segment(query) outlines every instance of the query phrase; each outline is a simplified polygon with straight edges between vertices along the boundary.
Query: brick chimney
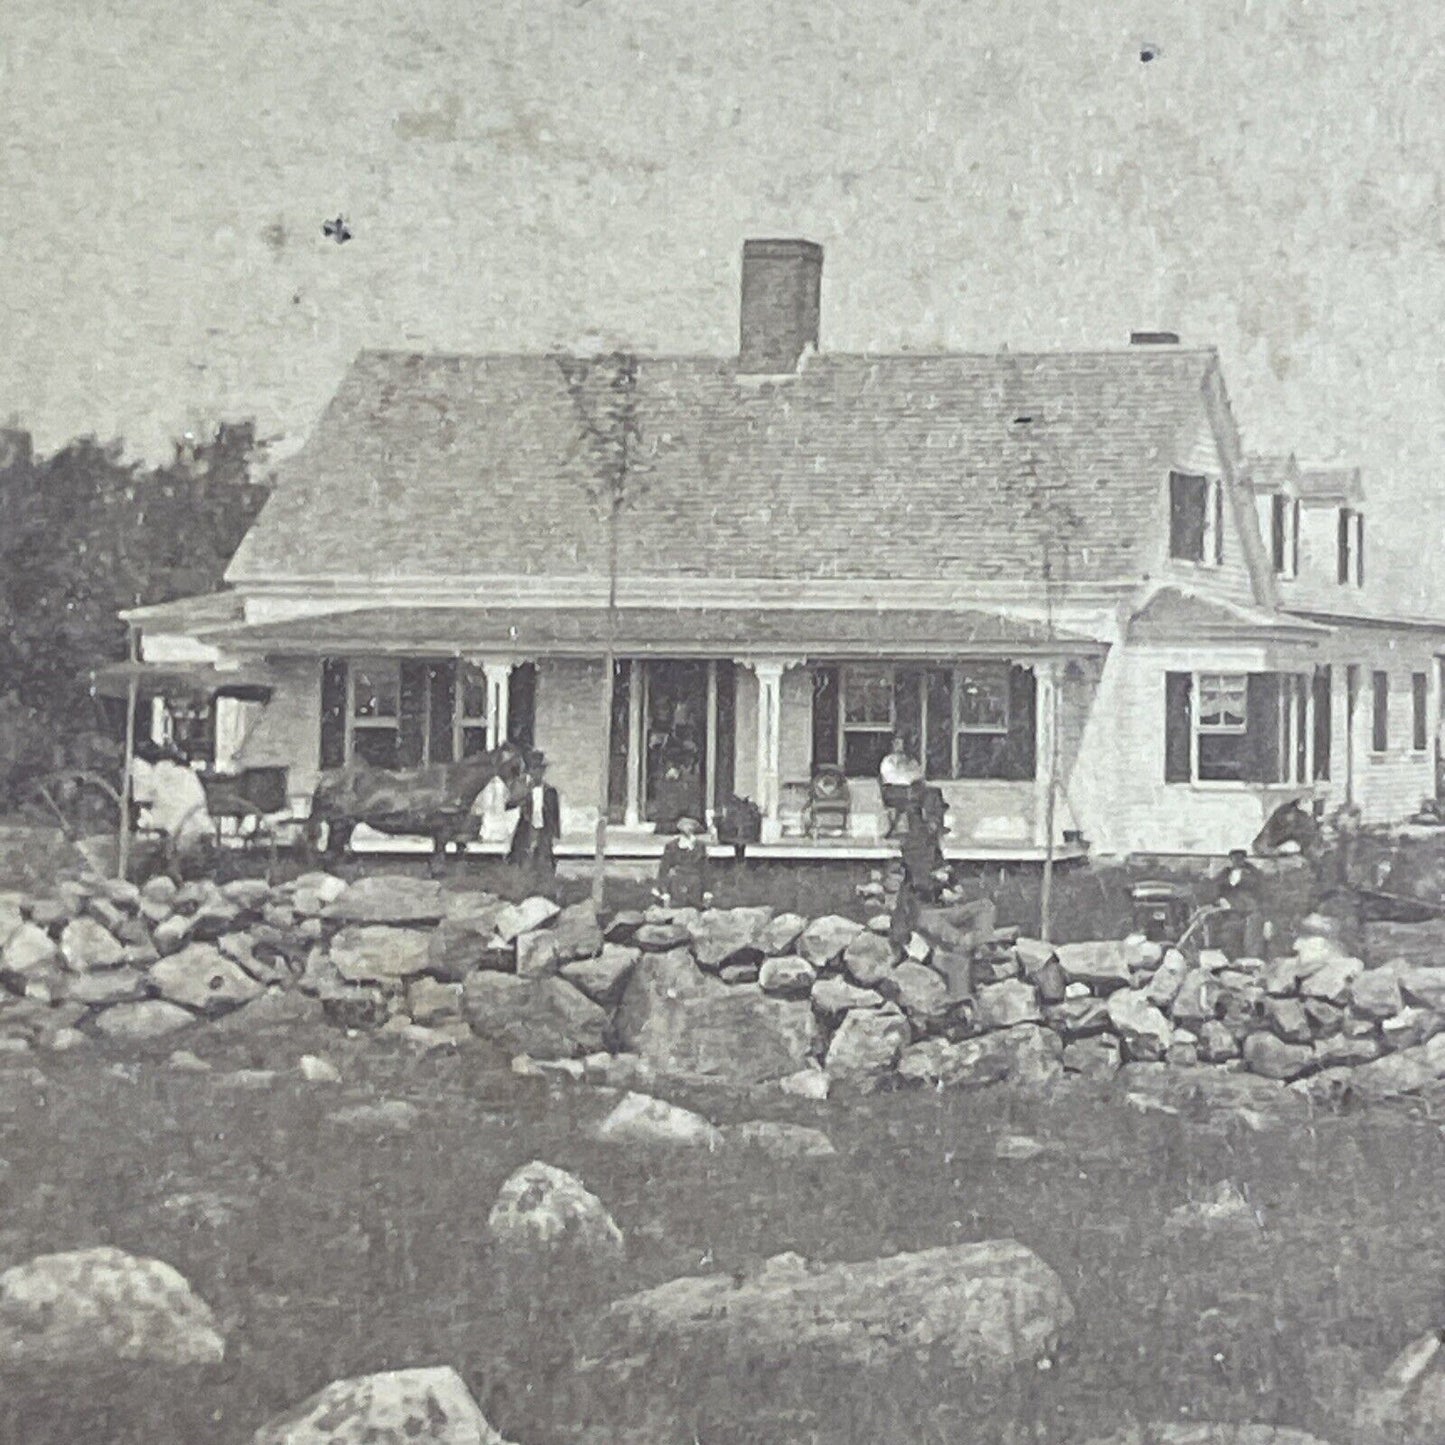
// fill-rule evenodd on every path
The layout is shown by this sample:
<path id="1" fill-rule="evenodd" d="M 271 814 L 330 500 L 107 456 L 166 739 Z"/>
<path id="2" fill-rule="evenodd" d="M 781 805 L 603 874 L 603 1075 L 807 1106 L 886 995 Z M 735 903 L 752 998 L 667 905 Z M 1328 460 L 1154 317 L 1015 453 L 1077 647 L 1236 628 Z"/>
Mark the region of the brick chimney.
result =
<path id="1" fill-rule="evenodd" d="M 821 285 L 823 253 L 821 245 L 801 239 L 748 239 L 744 244 L 742 264 L 739 372 L 777 376 L 794 372 L 802 352 L 819 344 Z"/>

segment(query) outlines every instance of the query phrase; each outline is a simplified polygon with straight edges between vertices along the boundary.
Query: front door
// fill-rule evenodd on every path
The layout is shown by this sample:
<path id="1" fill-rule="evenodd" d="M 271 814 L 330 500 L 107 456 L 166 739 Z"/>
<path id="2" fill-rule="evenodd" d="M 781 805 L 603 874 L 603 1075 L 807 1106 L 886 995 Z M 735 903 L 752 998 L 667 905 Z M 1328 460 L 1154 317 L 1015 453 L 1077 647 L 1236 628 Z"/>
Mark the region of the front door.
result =
<path id="1" fill-rule="evenodd" d="M 1348 664 L 1346 672 L 1346 709 L 1345 754 L 1346 771 L 1345 786 L 1345 800 L 1348 805 L 1356 802 L 1356 737 L 1358 706 L 1361 681 L 1361 670 L 1358 664 Z"/>
<path id="2" fill-rule="evenodd" d="M 666 830 L 682 816 L 704 818 L 708 715 L 708 666 L 704 660 L 648 660 L 644 665 L 645 693 L 643 703 L 643 817 Z"/>

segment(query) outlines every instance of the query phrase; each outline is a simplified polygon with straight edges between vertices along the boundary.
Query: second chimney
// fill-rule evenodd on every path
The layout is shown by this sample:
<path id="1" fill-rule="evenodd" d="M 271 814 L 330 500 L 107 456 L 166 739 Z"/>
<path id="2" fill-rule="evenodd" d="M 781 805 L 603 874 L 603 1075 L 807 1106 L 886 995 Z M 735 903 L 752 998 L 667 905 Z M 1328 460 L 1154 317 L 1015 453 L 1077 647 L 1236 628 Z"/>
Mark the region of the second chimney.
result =
<path id="1" fill-rule="evenodd" d="M 780 375 L 794 372 L 804 350 L 819 346 L 823 250 L 819 244 L 799 239 L 751 239 L 744 242 L 742 265 L 739 370 L 744 373 Z"/>

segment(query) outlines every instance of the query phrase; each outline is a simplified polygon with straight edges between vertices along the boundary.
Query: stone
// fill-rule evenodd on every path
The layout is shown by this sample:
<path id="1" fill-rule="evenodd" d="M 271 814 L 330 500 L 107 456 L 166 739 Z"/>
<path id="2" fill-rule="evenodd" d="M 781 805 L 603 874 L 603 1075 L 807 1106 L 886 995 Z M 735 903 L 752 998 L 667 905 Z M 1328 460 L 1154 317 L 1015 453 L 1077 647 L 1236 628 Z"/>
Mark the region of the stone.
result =
<path id="1" fill-rule="evenodd" d="M 1049 1146 L 1030 1136 L 1018 1134 L 1009 1134 L 1000 1137 L 994 1144 L 994 1158 L 1004 1162 L 1028 1162 L 1048 1152 Z"/>
<path id="2" fill-rule="evenodd" d="M 795 1072 L 818 1047 L 818 1026 L 808 1002 L 767 996 L 757 985 L 729 985 L 699 970 L 684 950 L 667 954 L 642 956 L 628 981 L 613 1024 L 621 1047 L 642 1057 L 660 1074 L 722 1078 L 741 1083 L 765 1082 Z"/>
<path id="3" fill-rule="evenodd" d="M 1379 1057 L 1382 1049 L 1380 1040 L 1373 1037 L 1349 1037 L 1342 1033 L 1316 1041 L 1314 1046 L 1317 1060 L 1322 1068 L 1350 1067 L 1369 1062 Z"/>
<path id="4" fill-rule="evenodd" d="M 170 904 L 176 896 L 179 886 L 169 875 L 157 874 L 141 886 L 139 891 L 141 899 Z"/>
<path id="5" fill-rule="evenodd" d="M 105 1037 L 121 1042 L 144 1042 L 162 1037 L 195 1023 L 196 1016 L 178 1005 L 161 999 L 150 999 L 140 1002 L 115 1004 L 96 1015 L 95 1029 Z"/>
<path id="6" fill-rule="evenodd" d="M 170 917 L 157 924 L 152 931 L 153 946 L 162 955 L 173 953 L 182 947 L 190 937 L 194 926 L 194 919 L 190 916 L 174 913 Z"/>
<path id="7" fill-rule="evenodd" d="M 766 956 L 781 956 L 792 952 L 799 938 L 808 924 L 808 920 L 796 913 L 783 913 L 775 916 L 760 930 L 755 940 L 757 946 Z"/>
<path id="8" fill-rule="evenodd" d="M 582 959 L 590 959 L 600 953 L 604 942 L 602 930 L 594 904 L 588 899 L 563 907 L 553 921 L 552 932 L 556 959 L 559 965 Z"/>
<path id="9" fill-rule="evenodd" d="M 694 1112 L 645 1094 L 633 1092 L 626 1094 L 596 1128 L 596 1137 L 602 1141 L 640 1144 L 648 1146 L 697 1147 L 714 1150 L 722 1146 L 724 1137 L 714 1125 Z"/>
<path id="10" fill-rule="evenodd" d="M 646 921 L 645 914 L 636 910 L 621 910 L 610 918 L 604 929 L 604 940 L 614 942 L 625 943 L 631 941 L 637 931 Z"/>
<path id="11" fill-rule="evenodd" d="M 1290 1081 L 1305 1075 L 1315 1067 L 1317 1062 L 1313 1051 L 1308 1045 L 1287 1043 L 1270 1033 L 1261 1032 L 1252 1034 L 1244 1041 L 1242 1054 L 1245 1066 L 1252 1072 L 1271 1079 Z"/>
<path id="12" fill-rule="evenodd" d="M 448 918 L 432 930 L 427 941 L 426 972 L 443 981 L 460 982 L 477 969 L 487 967 L 496 960 L 498 953 L 504 952 L 506 967 L 500 971 L 512 971 L 515 967 L 515 955 L 512 949 L 492 949 L 490 925 L 483 932 L 473 928 L 469 922 Z"/>
<path id="13" fill-rule="evenodd" d="M 763 992 L 781 997 L 795 998 L 809 996 L 817 979 L 816 969 L 804 959 L 796 956 L 767 957 L 759 969 L 758 982 Z"/>
<path id="14" fill-rule="evenodd" d="M 650 1066 L 633 1054 L 614 1054 L 604 1051 L 584 1056 L 582 1060 L 584 1078 L 587 1083 L 625 1090 L 632 1090 L 651 1083 L 655 1076 Z"/>
<path id="15" fill-rule="evenodd" d="M 1407 967 L 1397 970 L 1397 976 L 1405 1002 L 1436 1011 L 1445 1011 L 1445 968 Z"/>
<path id="16" fill-rule="evenodd" d="M 1086 996 L 1066 999 L 1063 1003 L 1049 1007 L 1045 1012 L 1046 1022 L 1066 1040 L 1072 1041 L 1106 1032 L 1110 1027 L 1106 1000 Z"/>
<path id="17" fill-rule="evenodd" d="M 973 998 L 977 974 L 989 975 L 991 971 L 986 968 L 977 967 L 968 953 L 957 949 L 939 948 L 931 959 L 931 965 L 944 981 L 948 997 L 951 1002 L 960 1002 Z"/>
<path id="18" fill-rule="evenodd" d="M 525 1053 L 540 1059 L 576 1057 L 602 1049 L 609 1022 L 607 1013 L 568 982 L 558 977 L 529 979 L 489 972 L 476 972 L 462 984 L 464 1014 L 474 1033 L 513 1053 Z"/>
<path id="19" fill-rule="evenodd" d="M 70 1052 L 87 1046 L 92 1041 L 75 1027 L 64 1026 L 42 1034 L 40 1041 L 42 1046 L 56 1053 Z"/>
<path id="20" fill-rule="evenodd" d="M 211 1064 L 203 1060 L 189 1050 L 178 1049 L 171 1052 L 166 1061 L 169 1068 L 182 1072 L 207 1073 L 212 1071 Z"/>
<path id="21" fill-rule="evenodd" d="M 211 1310 L 176 1269 L 160 1260 L 135 1256 L 113 1247 L 97 1247 L 41 1256 L 0 1272 L 0 1363 L 9 1368 L 40 1365 L 62 1366 L 69 1370 L 127 1362 L 170 1366 L 213 1365 L 221 1361 L 225 1347 Z"/>
<path id="22" fill-rule="evenodd" d="M 428 970 L 430 941 L 427 932 L 388 925 L 347 926 L 332 939 L 330 947 L 331 959 L 341 977 L 349 983 L 397 986 L 406 979 Z"/>
<path id="23" fill-rule="evenodd" d="M 1304 1012 L 1309 1024 L 1313 1037 L 1317 1039 L 1325 1038 L 1342 1031 L 1345 1019 L 1345 1011 L 1343 1007 L 1320 999 L 1306 999 L 1303 1003 Z"/>
<path id="24" fill-rule="evenodd" d="M 553 933 L 536 930 L 520 934 L 515 941 L 516 974 L 523 977 L 541 977 L 557 973 L 561 960 L 557 942 Z"/>
<path id="25" fill-rule="evenodd" d="M 907 1020 L 901 1014 L 869 1010 L 850 1010 L 844 1017 L 828 1047 L 825 1064 L 829 1077 L 838 1083 L 869 1084 L 893 1070 L 912 1036 Z"/>
<path id="26" fill-rule="evenodd" d="M 270 987 L 254 999 L 211 1023 L 210 1033 L 223 1037 L 249 1036 L 314 1024 L 330 1016 L 321 1000 L 295 990 Z M 373 994 L 379 1005 L 381 996 Z"/>
<path id="27" fill-rule="evenodd" d="M 1159 1009 L 1168 1011 L 1176 998 L 1190 971 L 1183 954 L 1176 949 L 1168 949 L 1145 990 L 1149 1002 Z"/>
<path id="28" fill-rule="evenodd" d="M 1363 963 L 1358 958 L 1336 957 L 1327 960 L 1300 981 L 1299 992 L 1303 997 L 1319 999 L 1330 1003 L 1343 1004 L 1348 1000 L 1352 986 L 1365 969 Z"/>
<path id="29" fill-rule="evenodd" d="M 757 983 L 760 977 L 761 967 L 760 963 L 735 963 L 722 966 L 717 975 L 724 983 L 731 985 Z"/>
<path id="30" fill-rule="evenodd" d="M 1057 962 L 1056 950 L 1052 944 L 1028 937 L 1020 937 L 1013 943 L 1013 949 L 1026 977 L 1034 979 L 1042 968 L 1052 962 Z"/>
<path id="31" fill-rule="evenodd" d="M 1432 1011 L 1408 1003 L 1399 1013 L 1381 1022 L 1379 1026 L 1382 1039 L 1392 1049 L 1405 1049 L 1421 1045 L 1440 1032 L 1442 1025 L 1441 1017 Z"/>
<path id="32" fill-rule="evenodd" d="M 1117 1039 L 1106 1033 L 1073 1040 L 1062 1048 L 1061 1062 L 1064 1070 L 1091 1079 L 1111 1078 L 1121 1067 L 1120 1047 Z"/>
<path id="33" fill-rule="evenodd" d="M 1188 972 L 1182 980 L 1170 1007 L 1169 1016 L 1175 1023 L 1188 1027 L 1197 1026 L 1216 1016 L 1224 993 L 1223 987 L 1213 974 L 1200 967 Z"/>
<path id="34" fill-rule="evenodd" d="M 23 895 L 6 889 L 0 892 L 0 949 L 4 946 L 12 935 L 22 926 L 24 919 L 21 904 Z"/>
<path id="35" fill-rule="evenodd" d="M 690 931 L 681 924 L 671 922 L 645 923 L 632 934 L 632 943 L 646 953 L 667 953 L 690 949 L 692 938 Z"/>
<path id="36" fill-rule="evenodd" d="M 1057 959 L 1050 958 L 1031 975 L 1027 975 L 1036 988 L 1040 1003 L 1044 1005 L 1059 1004 L 1065 1001 L 1068 979 Z"/>
<path id="37" fill-rule="evenodd" d="M 843 951 L 843 965 L 848 976 L 860 986 L 873 987 L 890 975 L 894 967 L 895 953 L 890 940 L 865 930 L 859 932 Z M 806 932 L 800 942 L 800 949 L 808 936 Z"/>
<path id="38" fill-rule="evenodd" d="M 1039 1022 L 1042 1018 L 1037 991 L 1032 984 L 1018 980 L 985 985 L 978 990 L 975 1022 L 981 1030 L 1007 1029 L 1017 1024 Z"/>
<path id="39" fill-rule="evenodd" d="M 1356 1401 L 1350 1438 L 1354 1445 L 1435 1445 L 1445 1439 L 1445 1342 L 1439 1329 L 1429 1331 L 1412 1341 L 1394 1358 L 1379 1381 L 1360 1391 Z"/>
<path id="40" fill-rule="evenodd" d="M 1349 1081 L 1354 1092 L 1363 1099 L 1383 1099 L 1417 1092 L 1445 1076 L 1445 1039 L 1437 1038 L 1427 1043 L 1410 1047 L 1359 1065 L 1350 1072 Z"/>
<path id="41" fill-rule="evenodd" d="M 1309 1043 L 1314 1035 L 1302 1002 L 1295 999 L 1281 998 L 1269 998 L 1265 1005 L 1265 1014 L 1270 1026 L 1278 1037 L 1290 1043 Z"/>
<path id="42" fill-rule="evenodd" d="M 1135 951 L 1125 940 L 1102 940 L 1058 945 L 1055 951 L 1059 962 L 1070 982 L 1081 982 L 1102 994 L 1132 984 L 1131 962 Z"/>
<path id="43" fill-rule="evenodd" d="M 885 912 L 872 914 L 866 921 L 865 925 L 869 931 L 884 936 L 890 935 L 892 930 L 892 920 L 891 915 Z"/>
<path id="44" fill-rule="evenodd" d="M 1197 1041 L 1190 1039 L 1183 1039 L 1176 1036 L 1165 1052 L 1164 1061 L 1174 1067 L 1193 1067 L 1200 1062 L 1199 1050 Z"/>
<path id="45" fill-rule="evenodd" d="M 24 922 L 13 931 L 0 953 L 0 976 L 9 987 L 22 989 L 29 978 L 51 970 L 62 961 L 60 952 L 46 931 L 32 922 Z"/>
<path id="46" fill-rule="evenodd" d="M 328 920 L 345 924 L 384 925 L 434 925 L 441 922 L 446 912 L 440 882 L 396 874 L 383 874 L 362 878 L 348 887 L 323 908 L 323 916 Z"/>
<path id="47" fill-rule="evenodd" d="M 344 1106 L 331 1111 L 327 1117 L 339 1126 L 384 1134 L 407 1132 L 414 1126 L 420 1116 L 418 1108 L 406 1100 L 384 1099 L 377 1102 Z"/>
<path id="48" fill-rule="evenodd" d="M 29 918 L 36 926 L 48 932 L 53 929 L 59 929 L 73 917 L 83 903 L 81 899 L 66 900 L 58 898 L 44 898 L 32 900 L 29 906 Z"/>
<path id="49" fill-rule="evenodd" d="M 1055 1033 L 1038 1025 L 1023 1024 L 1016 1027 L 957 1042 L 936 1038 L 916 1043 L 904 1050 L 897 1067 L 899 1076 L 906 1082 L 933 1087 L 980 1087 L 1004 1081 L 1031 1086 L 1049 1083 L 1063 1074 L 1063 1044 Z"/>
<path id="50" fill-rule="evenodd" d="M 536 1159 L 513 1172 L 502 1185 L 486 1224 L 493 1244 L 509 1252 L 550 1255 L 565 1254 L 569 1260 L 619 1261 L 624 1255 L 624 1236 L 600 1199 L 568 1172 Z"/>
<path id="51" fill-rule="evenodd" d="M 1351 984 L 1348 1003 L 1351 1009 L 1368 1019 L 1382 1020 L 1397 1014 L 1405 1005 L 1398 978 L 1391 972 L 1381 968 L 1361 973 Z"/>
<path id="52" fill-rule="evenodd" d="M 1017 980 L 1022 977 L 1022 969 L 1012 949 L 992 956 L 976 951 L 970 956 L 957 951 L 944 951 L 954 958 L 966 960 L 971 967 L 971 977 L 982 983 L 994 983 Z M 1055 959 L 1051 966 L 1058 969 L 1058 976 L 1062 981 L 1060 988 L 1068 986 L 1060 967 Z"/>
<path id="53" fill-rule="evenodd" d="M 903 1010 L 906 1016 L 917 1025 L 926 1026 L 938 1023 L 947 1015 L 952 1001 L 947 983 L 934 969 L 906 959 L 897 966 L 880 986 Z"/>
<path id="54" fill-rule="evenodd" d="M 507 1445 L 487 1420 L 457 1371 L 446 1366 L 397 1370 L 333 1382 L 308 1399 L 259 1428 L 252 1438 L 252 1445 Z"/>
<path id="55" fill-rule="evenodd" d="M 1285 997 L 1297 992 L 1301 976 L 1299 959 L 1291 954 L 1269 960 L 1260 976 L 1260 981 L 1267 994 L 1273 997 Z"/>
<path id="56" fill-rule="evenodd" d="M 691 931 L 694 955 L 699 966 L 715 970 L 727 964 L 760 962 L 768 953 L 758 942 L 759 936 L 772 918 L 772 909 L 767 907 L 739 907 L 725 910 L 708 909 L 703 911 Z"/>
<path id="57" fill-rule="evenodd" d="M 853 1009 L 880 1008 L 885 1000 L 877 991 L 862 988 L 837 978 L 821 978 L 814 984 L 811 994 L 812 1007 L 824 1020 L 832 1024 L 840 1021 L 846 1012 Z"/>
<path id="58" fill-rule="evenodd" d="M 1059 1276 L 1031 1251 L 1011 1239 L 938 1248 L 857 1262 L 813 1266 L 795 1255 L 773 1256 L 751 1277 L 727 1273 L 681 1278 L 617 1301 L 594 1323 L 581 1351 L 583 1373 L 599 1368 L 622 1382 L 664 1360 L 690 1359 L 696 1367 L 726 1359 L 731 1370 L 765 1374 L 789 1360 L 818 1358 L 829 1366 L 881 1372 L 924 1355 L 937 1358 L 941 1366 L 978 1376 L 1001 1375 L 1048 1356 L 1075 1315 Z"/>
<path id="59" fill-rule="evenodd" d="M 60 939 L 60 951 L 66 967 L 78 973 L 118 966 L 124 959 L 124 945 L 104 926 L 94 918 L 86 917 L 73 920 L 65 926 Z"/>
<path id="60" fill-rule="evenodd" d="M 780 1089 L 792 1096 L 822 1102 L 829 1097 L 831 1082 L 826 1072 L 816 1066 L 809 1066 L 778 1080 Z"/>
<path id="61" fill-rule="evenodd" d="M 1216 1020 L 1208 1020 L 1200 1026 L 1198 1047 L 1200 1059 L 1207 1063 L 1220 1063 L 1239 1058 L 1241 1053 L 1241 1044 L 1226 1023 Z"/>
<path id="62" fill-rule="evenodd" d="M 836 1151 L 831 1141 L 824 1132 L 816 1128 L 784 1122 L 752 1120 L 733 1126 L 724 1131 L 726 1141 L 744 1148 L 757 1150 L 772 1157 L 784 1159 L 819 1158 L 835 1156 Z"/>
<path id="63" fill-rule="evenodd" d="M 338 982 L 319 989 L 316 996 L 327 1022 L 345 1029 L 366 1029 L 384 1024 L 388 1016 L 389 995 L 379 987 Z M 256 1004 L 238 1012 L 247 1017 Z"/>
<path id="64" fill-rule="evenodd" d="M 90 1006 L 103 1006 L 146 998 L 146 980 L 137 969 L 123 967 L 72 976 L 65 980 L 64 991 L 66 999 Z"/>
<path id="65" fill-rule="evenodd" d="M 640 951 L 636 948 L 608 942 L 603 944 L 597 956 L 583 958 L 564 964 L 561 969 L 561 976 L 596 1003 L 606 1008 L 613 1007 L 619 1001 L 640 955 Z"/>
<path id="66" fill-rule="evenodd" d="M 855 921 L 838 915 L 826 915 L 808 924 L 796 941 L 796 951 L 816 968 L 821 970 L 840 961 L 850 945 L 866 933 L 862 925 Z M 869 946 L 876 949 L 878 942 L 876 935 L 866 934 L 872 942 Z M 891 964 L 891 949 L 888 958 Z"/>
<path id="67" fill-rule="evenodd" d="M 424 1026 L 460 1019 L 462 1015 L 462 985 L 457 983 L 444 983 L 428 976 L 420 976 L 410 980 L 406 989 L 407 1012 L 413 1021 Z"/>
<path id="68" fill-rule="evenodd" d="M 931 960 L 933 953 L 932 945 L 924 935 L 915 931 L 911 933 L 905 949 L 905 956 L 910 961 L 928 964 Z"/>
<path id="69" fill-rule="evenodd" d="M 304 1080 L 310 1083 L 341 1084 L 342 1080 L 341 1074 L 334 1063 L 322 1056 L 306 1054 L 298 1059 L 298 1069 Z"/>
<path id="70" fill-rule="evenodd" d="M 1107 1009 L 1110 1025 L 1122 1041 L 1126 1055 L 1132 1060 L 1147 1061 L 1161 1059 L 1173 1041 L 1173 1027 L 1164 1013 L 1149 1002 L 1146 990 L 1128 989 L 1112 992 L 1107 999 Z"/>
<path id="71" fill-rule="evenodd" d="M 265 988 L 238 965 L 225 957 L 212 944 L 194 943 L 151 966 L 146 975 L 150 988 L 163 999 L 201 1013 L 220 1013 L 258 998 Z"/>

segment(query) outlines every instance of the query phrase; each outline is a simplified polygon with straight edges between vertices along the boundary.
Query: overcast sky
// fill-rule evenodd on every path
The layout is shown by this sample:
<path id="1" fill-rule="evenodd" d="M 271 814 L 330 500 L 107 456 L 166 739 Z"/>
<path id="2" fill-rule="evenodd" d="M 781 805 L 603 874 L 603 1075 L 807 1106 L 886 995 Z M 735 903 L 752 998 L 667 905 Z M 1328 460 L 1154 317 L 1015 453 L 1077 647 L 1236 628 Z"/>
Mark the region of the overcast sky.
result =
<path id="1" fill-rule="evenodd" d="M 768 0 L 152 0 L 2 0 L 0 80 L 0 414 L 31 428 L 44 449 L 87 431 L 157 456 L 176 433 L 250 415 L 285 448 L 304 436 L 358 348 L 535 349 L 605 339 L 672 351 L 735 349 L 738 256 L 745 235 L 803 235 L 825 244 L 823 344 L 828 350 L 1114 346 L 1133 328 L 1179 329 L 1187 341 L 1217 345 L 1247 446 L 1362 463 L 1375 505 L 1374 535 L 1426 598 L 1425 548 L 1438 549 L 1445 406 L 1440 366 L 1445 332 L 1445 7 L 1428 0 L 1218 0 L 1136 4 L 1129 0 L 857 0 L 809 5 Z M 341 211 L 355 238 L 339 247 L 320 228 Z"/>

